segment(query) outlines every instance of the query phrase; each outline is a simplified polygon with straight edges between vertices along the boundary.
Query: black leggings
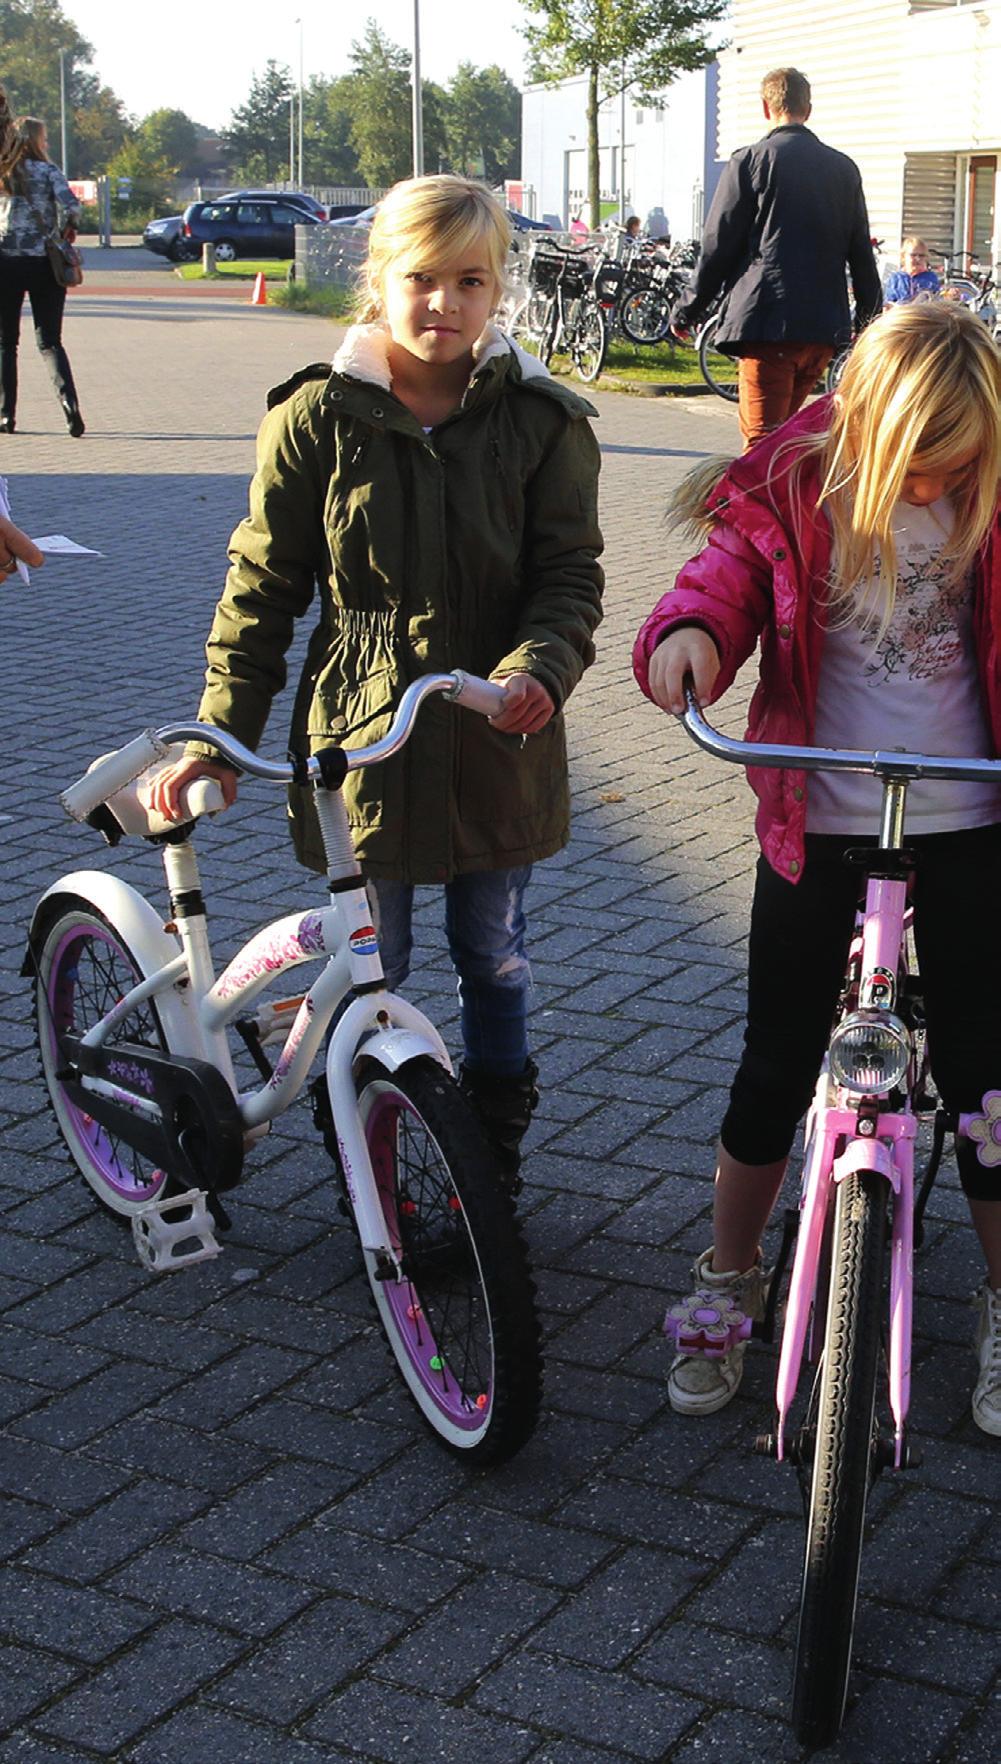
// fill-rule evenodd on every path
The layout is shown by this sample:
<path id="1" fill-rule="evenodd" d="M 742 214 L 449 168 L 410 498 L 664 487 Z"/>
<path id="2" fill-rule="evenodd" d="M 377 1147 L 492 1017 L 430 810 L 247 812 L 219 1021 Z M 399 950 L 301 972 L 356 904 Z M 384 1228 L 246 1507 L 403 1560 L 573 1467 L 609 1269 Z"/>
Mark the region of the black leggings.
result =
<path id="1" fill-rule="evenodd" d="M 860 872 L 843 863 L 843 850 L 873 841 L 808 835 L 803 879 L 795 885 L 778 876 L 762 857 L 758 863 L 749 942 L 748 1003 L 744 1050 L 721 1129 L 721 1142 L 732 1158 L 750 1165 L 770 1164 L 788 1155 L 798 1123 L 809 1104 L 829 1036 L 853 930 Z M 966 831 L 920 836 L 906 842 L 917 858 L 913 890 L 915 939 L 923 987 L 934 1081 L 948 1110 L 976 1111 L 986 1090 L 1001 1089 L 1001 824 Z M 976 1199 L 1001 1199 L 1001 1175 L 980 1165 L 972 1142 L 957 1142 L 957 1161 L 964 1192 Z"/>
<path id="2" fill-rule="evenodd" d="M 30 301 L 37 344 L 62 404 L 76 408 L 77 396 L 71 368 L 61 338 L 66 290 L 56 282 L 47 256 L 0 256 L 0 417 L 13 421 L 16 411 L 18 380 L 17 359 L 22 305 L 26 292 Z"/>

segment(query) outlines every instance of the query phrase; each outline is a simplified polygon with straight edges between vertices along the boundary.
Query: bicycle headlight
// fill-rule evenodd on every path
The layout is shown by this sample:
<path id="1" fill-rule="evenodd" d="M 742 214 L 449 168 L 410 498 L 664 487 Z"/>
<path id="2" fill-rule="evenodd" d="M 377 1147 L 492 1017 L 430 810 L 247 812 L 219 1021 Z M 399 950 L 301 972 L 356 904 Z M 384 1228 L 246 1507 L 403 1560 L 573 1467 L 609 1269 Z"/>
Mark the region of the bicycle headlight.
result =
<path id="1" fill-rule="evenodd" d="M 907 1072 L 911 1052 L 908 1030 L 899 1018 L 886 1011 L 857 1011 L 847 1016 L 835 1031 L 830 1044 L 830 1070 L 835 1083 L 857 1094 L 883 1094 L 900 1085 Z"/>

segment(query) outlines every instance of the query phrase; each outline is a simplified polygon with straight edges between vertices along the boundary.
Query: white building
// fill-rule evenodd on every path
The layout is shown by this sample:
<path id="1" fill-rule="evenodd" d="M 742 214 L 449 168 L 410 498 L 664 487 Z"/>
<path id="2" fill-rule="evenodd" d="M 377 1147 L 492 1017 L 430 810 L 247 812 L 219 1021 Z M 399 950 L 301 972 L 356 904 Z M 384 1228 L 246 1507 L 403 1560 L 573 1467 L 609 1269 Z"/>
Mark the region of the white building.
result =
<path id="1" fill-rule="evenodd" d="M 603 208 L 617 213 L 621 197 L 626 215 L 637 213 L 645 223 L 656 206 L 664 209 L 674 238 L 697 237 L 719 170 L 715 162 L 716 117 L 715 110 L 716 68 L 683 74 L 666 90 L 658 108 L 640 105 L 630 94 L 604 101 L 599 110 L 600 183 Z M 564 227 L 587 206 L 586 76 L 579 76 L 552 86 L 537 84 L 524 88 L 522 104 L 522 168 L 526 212 L 535 218 L 549 218 Z"/>
<path id="2" fill-rule="evenodd" d="M 724 157 L 764 133 L 759 94 L 760 80 L 772 67 L 794 65 L 810 78 L 813 98 L 811 125 L 824 141 L 852 155 L 862 173 L 872 230 L 894 257 L 901 237 L 919 232 L 937 254 L 950 250 L 973 251 L 984 264 L 1001 261 L 1001 228 L 995 196 L 1001 152 L 1001 0 L 811 0 L 732 0 L 728 46 L 719 60 L 719 153 Z"/>

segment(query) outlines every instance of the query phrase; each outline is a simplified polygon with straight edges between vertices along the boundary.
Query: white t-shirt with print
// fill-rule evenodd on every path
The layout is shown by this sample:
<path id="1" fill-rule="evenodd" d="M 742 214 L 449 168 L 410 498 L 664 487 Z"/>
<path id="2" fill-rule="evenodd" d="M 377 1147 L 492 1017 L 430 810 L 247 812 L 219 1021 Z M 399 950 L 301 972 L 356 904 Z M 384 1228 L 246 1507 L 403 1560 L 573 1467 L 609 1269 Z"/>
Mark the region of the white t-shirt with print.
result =
<path id="1" fill-rule="evenodd" d="M 957 583 L 946 580 L 940 556 L 950 536 L 954 513 L 950 499 L 943 498 L 926 508 L 897 502 L 892 525 L 898 565 L 898 585 L 891 623 L 881 640 L 854 622 L 827 629 L 822 656 L 813 744 L 861 750 L 893 749 L 949 756 L 991 757 L 991 744 L 980 692 L 973 638 L 973 573 Z M 949 831 L 1001 821 L 1001 785 L 923 779 L 908 786 L 906 826 L 911 834 Z M 881 790 L 879 780 L 849 773 L 809 773 L 807 831 L 855 835 L 878 833 Z"/>

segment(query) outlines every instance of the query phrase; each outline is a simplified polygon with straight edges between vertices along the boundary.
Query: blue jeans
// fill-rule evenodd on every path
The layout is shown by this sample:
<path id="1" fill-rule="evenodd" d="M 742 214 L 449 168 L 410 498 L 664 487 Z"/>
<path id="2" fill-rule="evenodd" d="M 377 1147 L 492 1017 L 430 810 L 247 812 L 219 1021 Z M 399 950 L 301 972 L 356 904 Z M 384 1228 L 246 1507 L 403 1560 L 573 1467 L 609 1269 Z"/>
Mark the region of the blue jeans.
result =
<path id="1" fill-rule="evenodd" d="M 513 870 L 482 871 L 460 876 L 445 885 L 445 927 L 451 959 L 457 975 L 464 1057 L 468 1067 L 501 1076 L 519 1075 L 528 1059 L 527 1006 L 532 974 L 524 949 L 525 924 L 523 895 L 531 874 L 531 865 Z M 410 973 L 414 887 L 399 882 L 368 878 L 367 882 L 388 987 L 395 991 Z"/>

